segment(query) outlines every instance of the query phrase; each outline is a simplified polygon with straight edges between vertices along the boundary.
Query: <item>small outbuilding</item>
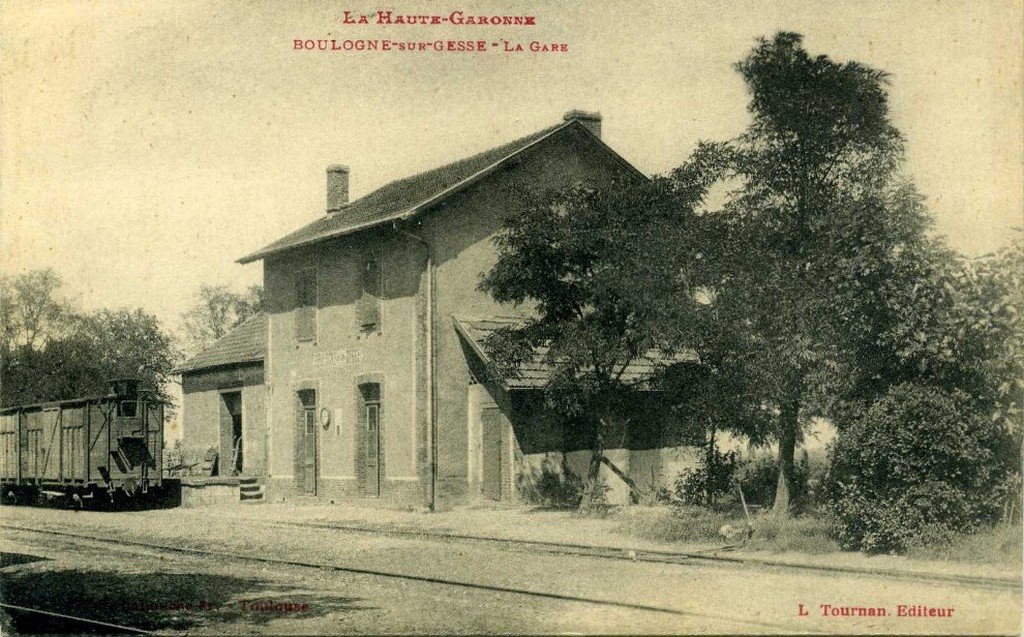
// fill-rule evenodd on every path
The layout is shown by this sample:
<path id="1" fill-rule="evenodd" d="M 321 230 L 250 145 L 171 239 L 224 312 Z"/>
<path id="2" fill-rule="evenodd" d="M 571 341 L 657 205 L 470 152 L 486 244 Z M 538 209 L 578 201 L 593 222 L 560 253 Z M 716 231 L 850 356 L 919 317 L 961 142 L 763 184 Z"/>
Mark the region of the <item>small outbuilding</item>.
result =
<path id="1" fill-rule="evenodd" d="M 266 472 L 266 449 L 267 433 L 266 408 L 267 391 L 264 379 L 264 361 L 266 354 L 267 317 L 261 313 L 249 318 L 223 337 L 191 358 L 175 370 L 181 376 L 183 389 L 182 418 L 183 437 L 181 451 L 183 461 L 203 467 L 208 474 L 229 477 L 262 478 Z M 211 450 L 216 450 L 216 460 L 212 462 Z"/>

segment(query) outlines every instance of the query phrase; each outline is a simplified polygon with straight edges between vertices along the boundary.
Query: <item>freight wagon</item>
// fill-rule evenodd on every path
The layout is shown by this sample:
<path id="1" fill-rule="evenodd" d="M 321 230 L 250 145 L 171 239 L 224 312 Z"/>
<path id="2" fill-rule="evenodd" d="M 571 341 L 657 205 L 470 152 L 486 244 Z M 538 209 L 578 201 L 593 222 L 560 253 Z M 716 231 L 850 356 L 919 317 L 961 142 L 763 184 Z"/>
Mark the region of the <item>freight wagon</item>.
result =
<path id="1" fill-rule="evenodd" d="M 54 500 L 83 507 L 103 506 L 120 501 L 142 499 L 158 495 L 162 486 L 164 404 L 153 392 L 141 389 L 136 380 L 111 380 L 110 394 L 45 403 L 0 408 L 0 493 L 5 503 L 40 503 Z"/>

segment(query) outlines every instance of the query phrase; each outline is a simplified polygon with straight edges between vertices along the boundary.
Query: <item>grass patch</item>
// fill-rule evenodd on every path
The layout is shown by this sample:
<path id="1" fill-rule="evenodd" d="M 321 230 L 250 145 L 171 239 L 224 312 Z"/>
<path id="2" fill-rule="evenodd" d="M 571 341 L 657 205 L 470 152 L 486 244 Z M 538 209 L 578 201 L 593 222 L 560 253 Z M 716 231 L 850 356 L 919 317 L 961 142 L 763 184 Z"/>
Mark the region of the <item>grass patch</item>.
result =
<path id="1" fill-rule="evenodd" d="M 1005 565 L 1012 565 L 1019 569 L 1022 564 L 1022 551 L 1024 551 L 1023 527 L 1019 524 L 999 524 L 994 527 L 973 534 L 961 536 L 946 544 L 914 547 L 908 550 L 907 555 L 912 558 L 931 559 Z"/>
<path id="2" fill-rule="evenodd" d="M 836 540 L 831 537 L 828 520 L 814 515 L 807 515 L 781 520 L 763 515 L 755 520 L 755 532 L 745 549 L 775 552 L 785 552 L 790 551 L 811 554 L 818 554 L 836 552 L 842 550 Z"/>
<path id="3" fill-rule="evenodd" d="M 723 539 L 719 532 L 723 525 L 729 524 L 738 528 L 746 526 L 746 519 L 740 511 L 715 511 L 700 507 L 681 506 L 677 507 L 630 507 L 622 511 L 617 531 L 642 539 L 664 542 L 725 545 L 740 543 L 739 539 L 729 542 Z M 766 515 L 760 515 L 754 518 L 754 535 L 744 546 L 745 550 L 780 552 L 792 551 L 813 554 L 827 553 L 841 550 L 836 541 L 830 537 L 828 521 L 815 516 L 794 517 L 784 521 L 778 521 Z"/>
<path id="4" fill-rule="evenodd" d="M 615 515 L 616 531 L 643 540 L 695 545 L 740 545 L 740 539 L 728 542 L 718 534 L 724 524 L 743 528 L 747 522 L 740 510 L 715 511 L 693 506 L 654 506 L 648 507 L 634 506 L 624 508 Z M 1024 560 L 1024 531 L 1019 524 L 1001 524 L 975 534 L 960 536 L 948 544 L 913 547 L 905 554 L 910 558 L 1012 566 L 1020 569 Z M 779 521 L 763 512 L 753 517 L 754 533 L 751 539 L 741 546 L 742 550 L 775 553 L 793 552 L 811 555 L 842 552 L 838 542 L 831 536 L 829 518 L 811 513 Z"/>
<path id="5" fill-rule="evenodd" d="M 725 524 L 742 524 L 741 520 L 733 515 L 721 512 L 710 511 L 704 508 L 684 506 L 678 507 L 648 507 L 635 506 L 624 509 L 621 513 L 618 531 L 641 539 L 665 542 L 700 543 L 721 543 L 719 529 Z"/>

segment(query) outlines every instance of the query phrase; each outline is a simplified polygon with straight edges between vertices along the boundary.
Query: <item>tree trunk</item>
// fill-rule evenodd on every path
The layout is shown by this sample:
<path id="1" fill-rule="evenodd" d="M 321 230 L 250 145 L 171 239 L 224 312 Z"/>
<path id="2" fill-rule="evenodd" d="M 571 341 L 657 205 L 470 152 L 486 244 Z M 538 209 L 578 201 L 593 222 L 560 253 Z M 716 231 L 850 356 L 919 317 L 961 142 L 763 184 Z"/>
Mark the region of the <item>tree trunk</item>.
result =
<path id="1" fill-rule="evenodd" d="M 603 456 L 603 437 L 599 431 L 595 433 L 592 445 L 592 456 L 588 472 L 586 484 L 591 485 L 597 481 Z"/>
<path id="2" fill-rule="evenodd" d="M 636 483 L 606 456 L 601 456 L 600 461 L 605 465 L 629 487 L 632 500 L 634 504 L 642 502 L 648 494 L 645 494 Z"/>
<path id="3" fill-rule="evenodd" d="M 772 511 L 772 515 L 782 518 L 788 517 L 790 512 L 796 438 L 798 429 L 799 403 L 793 399 L 784 407 L 780 415 L 779 448 L 778 464 L 779 470 L 775 500 Z"/>
<path id="4" fill-rule="evenodd" d="M 714 465 L 715 459 L 715 445 L 716 429 L 714 424 L 709 420 L 709 438 L 706 456 L 705 497 L 705 504 L 708 508 L 712 508 L 715 502 L 712 484 L 715 467 Z"/>

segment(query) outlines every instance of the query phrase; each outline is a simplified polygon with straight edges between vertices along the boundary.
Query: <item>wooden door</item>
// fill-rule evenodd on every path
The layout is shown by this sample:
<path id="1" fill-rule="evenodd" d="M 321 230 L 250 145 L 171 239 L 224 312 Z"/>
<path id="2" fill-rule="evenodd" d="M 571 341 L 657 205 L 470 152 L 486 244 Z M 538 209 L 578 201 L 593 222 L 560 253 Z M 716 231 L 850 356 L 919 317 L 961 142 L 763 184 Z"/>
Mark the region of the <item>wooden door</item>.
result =
<path id="1" fill-rule="evenodd" d="M 27 429 L 27 441 L 25 458 L 27 466 L 23 477 L 32 479 L 34 483 L 38 483 L 41 477 L 43 447 L 42 443 L 43 437 L 43 429 Z"/>
<path id="2" fill-rule="evenodd" d="M 501 427 L 501 411 L 495 407 L 485 407 L 481 409 L 482 449 L 481 459 L 482 463 L 482 475 L 481 494 L 486 498 L 494 500 L 501 500 L 502 494 L 502 467 L 503 463 Z"/>
<path id="3" fill-rule="evenodd" d="M 300 492 L 307 495 L 315 495 L 317 491 L 317 482 L 318 474 L 316 404 L 315 392 L 308 390 L 299 393 L 301 403 L 299 429 L 299 443 L 296 450 L 299 455 L 299 480 Z"/>
<path id="4" fill-rule="evenodd" d="M 62 409 L 60 419 L 61 432 L 60 437 L 61 442 L 59 463 L 62 480 L 84 480 L 84 459 L 85 455 L 84 446 L 84 433 L 82 428 L 85 421 L 85 405 L 75 407 L 66 407 Z"/>
<path id="5" fill-rule="evenodd" d="M 370 497 L 379 497 L 380 491 L 380 402 L 368 401 L 365 405 L 366 445 L 364 495 Z"/>
<path id="6" fill-rule="evenodd" d="M 50 408 L 42 410 L 42 423 L 43 427 L 41 457 L 38 477 L 57 482 L 61 477 L 60 473 L 61 427 L 61 408 Z"/>

